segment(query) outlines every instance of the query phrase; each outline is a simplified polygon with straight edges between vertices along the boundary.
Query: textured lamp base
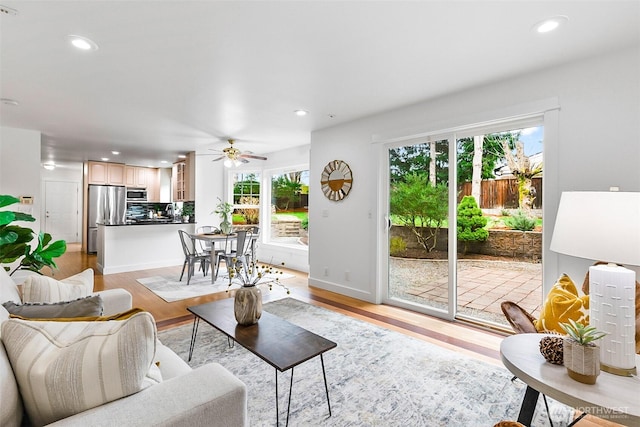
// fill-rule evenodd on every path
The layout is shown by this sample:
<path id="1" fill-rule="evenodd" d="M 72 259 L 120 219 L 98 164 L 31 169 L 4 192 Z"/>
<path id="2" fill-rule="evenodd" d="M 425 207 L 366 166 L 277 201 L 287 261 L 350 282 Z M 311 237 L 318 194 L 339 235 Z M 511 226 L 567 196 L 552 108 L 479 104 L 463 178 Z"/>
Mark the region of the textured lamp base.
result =
<path id="1" fill-rule="evenodd" d="M 630 376 L 636 372 L 635 363 L 635 271 L 613 264 L 591 266 L 589 270 L 590 316 L 590 325 L 599 330 L 607 333 L 599 342 L 601 350 L 600 362 L 602 370 L 615 375 Z"/>

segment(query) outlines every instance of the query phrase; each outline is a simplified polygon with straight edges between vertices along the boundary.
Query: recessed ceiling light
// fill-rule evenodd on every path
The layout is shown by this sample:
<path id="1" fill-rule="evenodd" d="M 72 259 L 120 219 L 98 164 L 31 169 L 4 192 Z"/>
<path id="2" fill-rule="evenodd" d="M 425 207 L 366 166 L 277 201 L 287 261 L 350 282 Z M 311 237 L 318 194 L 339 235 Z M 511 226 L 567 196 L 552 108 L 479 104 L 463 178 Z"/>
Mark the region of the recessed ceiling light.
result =
<path id="1" fill-rule="evenodd" d="M 293 112 L 298 116 L 305 116 L 309 113 L 307 111 L 300 109 L 296 110 Z"/>
<path id="2" fill-rule="evenodd" d="M 539 33 L 547 33 L 557 29 L 568 21 L 568 16 L 558 15 L 560 16 L 555 16 L 544 20 L 534 25 L 533 29 Z"/>
<path id="3" fill-rule="evenodd" d="M 19 104 L 19 102 L 15 100 L 7 98 L 0 98 L 0 102 L 5 105 L 16 106 L 20 105 Z"/>
<path id="4" fill-rule="evenodd" d="M 179 157 L 177 158 L 185 159 L 187 156 L 183 154 L 181 154 L 177 156 Z"/>
<path id="5" fill-rule="evenodd" d="M 165 160 L 163 160 L 159 162 L 162 164 L 166 164 L 169 162 Z"/>
<path id="6" fill-rule="evenodd" d="M 103 161 L 107 161 L 110 159 L 106 157 L 102 157 L 101 160 Z"/>
<path id="7" fill-rule="evenodd" d="M 98 50 L 98 45 L 94 42 L 86 37 L 75 35 L 69 35 L 68 37 L 72 45 L 77 48 L 81 50 L 88 51 L 93 51 Z"/>
<path id="8" fill-rule="evenodd" d="M 47 170 L 54 170 L 56 166 L 53 162 L 49 163 L 43 164 L 43 167 Z"/>
<path id="9" fill-rule="evenodd" d="M 118 151 L 112 151 L 112 154 L 114 155 L 118 155 L 121 153 Z"/>

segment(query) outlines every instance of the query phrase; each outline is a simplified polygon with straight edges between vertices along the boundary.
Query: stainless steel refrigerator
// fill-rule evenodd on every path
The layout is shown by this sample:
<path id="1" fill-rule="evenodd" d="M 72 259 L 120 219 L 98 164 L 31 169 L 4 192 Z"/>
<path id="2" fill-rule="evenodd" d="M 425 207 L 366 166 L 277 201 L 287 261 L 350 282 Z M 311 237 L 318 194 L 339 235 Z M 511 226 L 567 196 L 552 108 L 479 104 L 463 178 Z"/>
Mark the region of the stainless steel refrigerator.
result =
<path id="1" fill-rule="evenodd" d="M 94 185 L 89 185 L 88 200 L 88 216 L 87 249 L 88 254 L 97 252 L 97 224 L 100 223 L 111 225 L 126 224 L 126 189 L 124 186 Z"/>

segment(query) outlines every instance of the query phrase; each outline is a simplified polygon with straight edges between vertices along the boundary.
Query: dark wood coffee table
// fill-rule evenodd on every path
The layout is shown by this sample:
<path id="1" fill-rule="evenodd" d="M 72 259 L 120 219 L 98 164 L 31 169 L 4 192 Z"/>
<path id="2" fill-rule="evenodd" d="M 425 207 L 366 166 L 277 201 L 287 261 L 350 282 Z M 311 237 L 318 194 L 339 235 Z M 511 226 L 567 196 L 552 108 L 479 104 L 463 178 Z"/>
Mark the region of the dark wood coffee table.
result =
<path id="1" fill-rule="evenodd" d="M 228 337 L 230 347 L 236 342 L 275 368 L 276 395 L 276 425 L 279 425 L 278 390 L 278 371 L 282 372 L 291 369 L 291 376 L 288 400 L 287 417 L 287 426 L 289 417 L 293 379 L 294 367 L 317 356 L 320 356 L 327 400 L 330 417 L 331 413 L 330 400 L 323 358 L 323 353 L 336 347 L 337 344 L 267 312 L 263 311 L 259 323 L 249 326 L 239 326 L 235 320 L 233 307 L 234 299 L 230 298 L 196 306 L 186 308 L 195 315 L 189 353 L 189 361 L 191 360 L 197 334 L 200 319 L 217 329 Z"/>

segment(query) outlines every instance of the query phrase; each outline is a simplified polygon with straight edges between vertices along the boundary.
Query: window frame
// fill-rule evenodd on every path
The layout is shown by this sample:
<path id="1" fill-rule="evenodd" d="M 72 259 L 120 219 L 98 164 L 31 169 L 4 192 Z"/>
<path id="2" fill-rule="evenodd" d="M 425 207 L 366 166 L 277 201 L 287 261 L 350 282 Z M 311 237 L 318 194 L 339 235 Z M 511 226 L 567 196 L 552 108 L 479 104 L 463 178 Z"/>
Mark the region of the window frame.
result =
<path id="1" fill-rule="evenodd" d="M 261 225 L 262 233 L 262 241 L 264 244 L 300 250 L 308 251 L 308 245 L 294 244 L 278 242 L 272 240 L 271 232 L 272 224 L 271 211 L 272 189 L 272 183 L 273 177 L 293 172 L 306 171 L 310 175 L 310 167 L 308 163 L 292 164 L 275 168 L 263 169 L 262 172 L 261 198 L 261 218 L 260 223 L 265 225 Z M 268 206 L 262 206 L 262 205 L 268 201 Z M 308 186 L 311 187 L 311 181 Z"/>

